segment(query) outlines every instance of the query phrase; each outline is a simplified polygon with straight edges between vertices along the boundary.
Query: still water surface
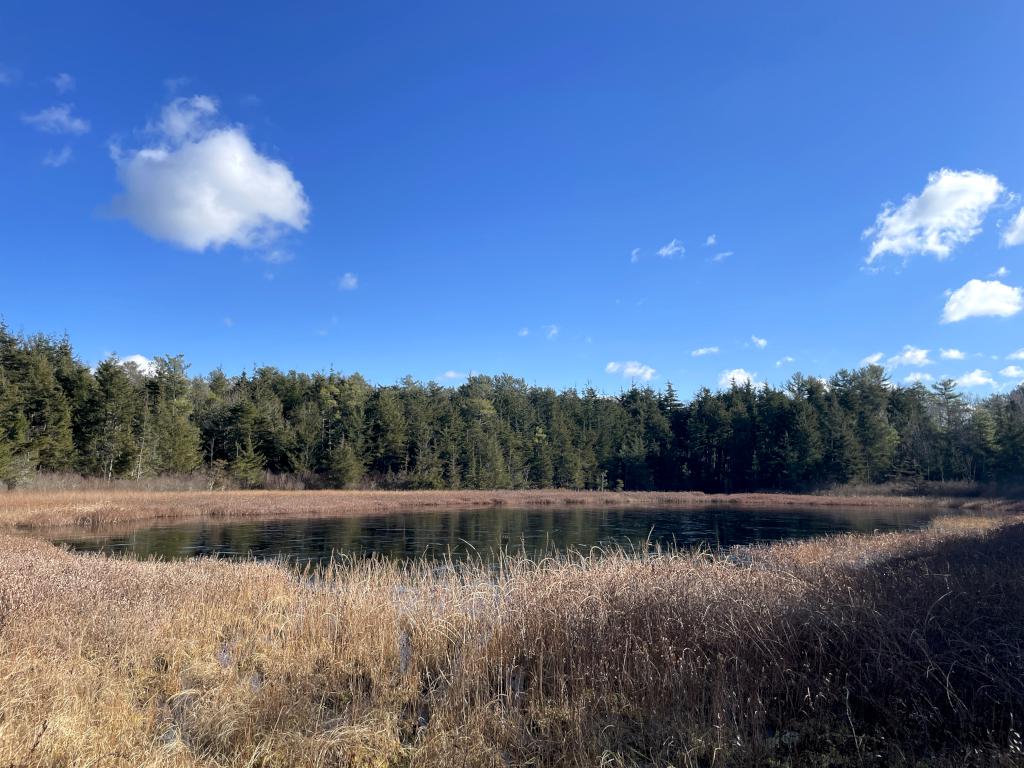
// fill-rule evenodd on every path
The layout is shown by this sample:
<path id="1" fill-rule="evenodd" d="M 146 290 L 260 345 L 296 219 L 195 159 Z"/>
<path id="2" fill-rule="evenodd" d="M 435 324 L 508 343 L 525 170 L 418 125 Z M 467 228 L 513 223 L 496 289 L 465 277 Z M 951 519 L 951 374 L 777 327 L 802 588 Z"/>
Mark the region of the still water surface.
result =
<path id="1" fill-rule="evenodd" d="M 357 556 L 378 555 L 396 559 L 476 556 L 491 562 L 502 552 L 524 552 L 534 559 L 562 551 L 620 546 L 632 550 L 658 544 L 664 546 L 726 548 L 736 545 L 811 537 L 837 532 L 912 529 L 925 525 L 936 513 L 923 510 L 867 509 L 741 509 L 719 508 L 681 509 L 639 508 L 498 508 L 403 512 L 355 517 L 244 521 L 210 521 L 155 525 L 57 540 L 73 549 L 175 559 L 206 555 L 263 559 L 284 558 L 301 565 L 310 562 L 328 562 L 334 553 Z"/>

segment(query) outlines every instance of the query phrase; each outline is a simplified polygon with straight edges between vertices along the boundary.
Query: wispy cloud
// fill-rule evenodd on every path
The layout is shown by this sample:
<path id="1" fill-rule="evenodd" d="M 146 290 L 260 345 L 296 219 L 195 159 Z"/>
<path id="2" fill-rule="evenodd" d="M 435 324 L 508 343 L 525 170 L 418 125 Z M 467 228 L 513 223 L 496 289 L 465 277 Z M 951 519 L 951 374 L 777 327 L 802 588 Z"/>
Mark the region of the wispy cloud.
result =
<path id="1" fill-rule="evenodd" d="M 521 327 L 517 333 L 518 337 L 524 337 L 528 336 L 530 332 L 528 327 Z"/>
<path id="2" fill-rule="evenodd" d="M 1024 310 L 1024 296 L 1020 287 L 1008 286 L 997 280 L 987 281 L 972 279 L 956 290 L 950 293 L 943 311 L 941 322 L 946 323 L 958 322 L 971 317 L 1010 317 Z"/>
<path id="3" fill-rule="evenodd" d="M 980 232 L 983 219 L 990 208 L 999 200 L 1005 189 L 996 176 L 974 171 L 956 171 L 942 169 L 929 175 L 926 186 L 918 196 L 907 196 L 898 208 L 888 203 L 877 216 L 875 224 L 864 232 L 864 237 L 874 237 L 867 260 L 869 264 L 884 254 L 891 253 L 900 256 L 908 256 L 919 253 L 930 253 L 941 259 L 947 258 L 956 246 L 970 241 Z"/>
<path id="4" fill-rule="evenodd" d="M 51 80 L 57 91 L 61 95 L 74 89 L 76 83 L 74 78 L 69 73 L 60 73 Z"/>
<path id="5" fill-rule="evenodd" d="M 261 260 L 269 264 L 278 265 L 292 261 L 295 257 L 293 253 L 289 251 L 281 249 L 274 249 L 264 253 L 259 256 Z"/>
<path id="6" fill-rule="evenodd" d="M 780 359 L 776 361 L 775 366 L 777 367 L 781 367 L 795 362 L 795 358 L 787 355 Z"/>
<path id="7" fill-rule="evenodd" d="M 354 291 L 358 286 L 358 278 L 354 273 L 347 272 L 338 279 L 338 284 L 339 290 L 348 291 Z M 373 292 L 371 289 L 371 295 Z"/>
<path id="8" fill-rule="evenodd" d="M 452 381 L 457 380 L 462 380 L 467 378 L 467 374 L 459 371 L 449 370 L 444 372 L 441 376 L 444 380 Z"/>
<path id="9" fill-rule="evenodd" d="M 1010 365 L 1000 370 L 1000 375 L 1006 378 L 1017 379 L 1024 379 L 1024 368 L 1016 365 Z"/>
<path id="10" fill-rule="evenodd" d="M 60 150 L 56 151 L 52 150 L 47 152 L 42 161 L 43 165 L 50 167 L 57 168 L 66 164 L 72 158 L 72 150 L 69 145 L 65 145 Z"/>
<path id="11" fill-rule="evenodd" d="M 551 340 L 557 337 L 560 331 L 559 327 L 554 324 L 543 326 L 547 339 Z"/>
<path id="12" fill-rule="evenodd" d="M 709 346 L 692 350 L 690 354 L 693 357 L 700 357 L 708 355 L 719 354 L 719 346 Z"/>
<path id="13" fill-rule="evenodd" d="M 724 261 L 734 255 L 734 251 L 726 251 L 722 252 L 716 253 L 712 259 L 713 262 L 720 263 Z"/>
<path id="14" fill-rule="evenodd" d="M 44 109 L 35 114 L 22 116 L 22 121 L 43 132 L 54 134 L 80 135 L 89 131 L 90 125 L 88 121 L 72 115 L 73 105 L 63 104 Z"/>
<path id="15" fill-rule="evenodd" d="M 1006 359 L 1011 360 L 1024 360 L 1024 348 L 1022 348 L 1008 355 Z"/>
<path id="16" fill-rule="evenodd" d="M 140 354 L 133 354 L 118 360 L 123 365 L 133 365 L 137 368 L 139 372 L 146 376 L 153 376 L 156 372 L 156 366 L 153 360 Z"/>
<path id="17" fill-rule="evenodd" d="M 656 375 L 656 370 L 652 367 L 641 363 L 637 361 L 615 362 L 608 362 L 605 368 L 605 372 L 611 374 L 620 374 L 625 378 L 649 381 Z"/>
<path id="18" fill-rule="evenodd" d="M 705 247 L 709 247 L 714 246 L 717 242 L 717 238 L 716 234 L 711 234 L 706 237 L 705 243 Z"/>
<path id="19" fill-rule="evenodd" d="M 760 349 L 764 349 L 768 344 L 767 340 L 759 337 L 755 335 L 751 335 L 751 342 Z"/>
<path id="20" fill-rule="evenodd" d="M 20 72 L 17 70 L 6 66 L 0 63 L 0 86 L 12 85 L 17 82 L 20 77 Z"/>
<path id="21" fill-rule="evenodd" d="M 1004 246 L 1014 246 L 1024 244 L 1024 208 L 1021 208 L 1004 231 L 1002 235 L 1001 241 Z"/>
<path id="22" fill-rule="evenodd" d="M 635 248 L 631 250 L 630 259 L 630 263 L 636 263 L 640 260 L 641 249 L 639 248 Z"/>
<path id="23" fill-rule="evenodd" d="M 684 254 L 685 250 L 684 246 L 677 239 L 673 238 L 669 243 L 663 246 L 657 251 L 657 255 L 663 258 L 673 258 Z"/>
<path id="24" fill-rule="evenodd" d="M 862 359 L 859 364 L 862 366 L 873 365 L 879 364 L 884 359 L 884 353 L 878 352 L 867 356 Z"/>
<path id="25" fill-rule="evenodd" d="M 908 384 L 922 384 L 934 381 L 934 377 L 930 374 L 926 372 L 915 371 L 908 374 L 903 381 Z"/>
<path id="26" fill-rule="evenodd" d="M 225 327 L 233 327 L 235 324 L 235 320 L 231 317 L 224 317 L 222 322 Z"/>

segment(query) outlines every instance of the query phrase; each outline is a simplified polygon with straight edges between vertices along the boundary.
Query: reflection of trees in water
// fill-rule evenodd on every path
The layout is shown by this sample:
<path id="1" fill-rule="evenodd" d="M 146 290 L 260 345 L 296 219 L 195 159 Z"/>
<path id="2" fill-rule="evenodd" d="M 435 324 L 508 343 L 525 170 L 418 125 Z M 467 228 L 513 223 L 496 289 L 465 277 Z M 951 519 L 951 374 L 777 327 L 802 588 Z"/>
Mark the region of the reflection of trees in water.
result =
<path id="1" fill-rule="evenodd" d="M 699 545 L 714 548 L 851 531 L 889 530 L 922 526 L 933 514 L 918 510 L 795 510 L 702 508 L 693 510 L 637 509 L 589 509 L 579 507 L 528 509 L 491 508 L 479 510 L 417 512 L 357 517 L 191 524 L 139 529 L 120 535 L 109 535 L 69 542 L 77 549 L 128 552 L 144 557 L 173 558 L 212 554 L 325 561 L 334 553 L 361 555 L 376 554 L 393 558 L 479 556 L 488 561 L 500 552 L 524 553 L 536 558 L 571 548 L 585 552 L 595 547 L 619 546 L 629 550 L 643 550 L 647 544 L 684 547 Z"/>

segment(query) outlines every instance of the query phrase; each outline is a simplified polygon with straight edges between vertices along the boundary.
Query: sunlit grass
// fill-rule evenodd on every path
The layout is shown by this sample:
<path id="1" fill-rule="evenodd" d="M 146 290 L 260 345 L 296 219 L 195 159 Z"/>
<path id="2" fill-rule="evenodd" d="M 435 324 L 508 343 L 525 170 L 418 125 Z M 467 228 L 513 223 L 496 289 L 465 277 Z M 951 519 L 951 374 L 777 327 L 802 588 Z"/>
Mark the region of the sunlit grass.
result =
<path id="1" fill-rule="evenodd" d="M 282 565 L 211 560 L 160 562 L 72 554 L 26 536 L 0 535 L 0 765 L 546 766 L 641 765 L 829 764 L 992 761 L 1014 764 L 1014 733 L 1024 708 L 1024 519 L 943 517 L 921 532 L 847 535 L 721 553 L 689 552 L 574 554 L 537 563 L 510 556 L 497 568 L 358 560 L 300 574 Z"/>

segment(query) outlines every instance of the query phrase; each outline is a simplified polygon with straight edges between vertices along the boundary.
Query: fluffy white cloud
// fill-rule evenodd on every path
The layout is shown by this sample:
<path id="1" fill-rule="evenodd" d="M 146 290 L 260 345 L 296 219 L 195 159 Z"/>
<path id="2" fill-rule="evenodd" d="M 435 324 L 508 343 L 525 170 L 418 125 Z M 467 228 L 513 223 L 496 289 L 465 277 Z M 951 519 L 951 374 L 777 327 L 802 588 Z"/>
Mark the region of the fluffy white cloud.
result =
<path id="1" fill-rule="evenodd" d="M 926 372 L 918 372 L 910 372 L 904 379 L 904 382 L 910 384 L 925 383 L 932 382 L 935 378 Z"/>
<path id="2" fill-rule="evenodd" d="M 346 272 L 343 276 L 338 279 L 338 284 L 339 290 L 349 291 L 354 290 L 358 287 L 358 277 L 352 273 Z"/>
<path id="3" fill-rule="evenodd" d="M 1011 365 L 1000 370 L 1000 375 L 1007 378 L 1016 379 L 1024 379 L 1024 368 L 1016 365 Z"/>
<path id="4" fill-rule="evenodd" d="M 705 242 L 705 246 L 708 247 L 715 245 L 717 242 L 717 237 L 714 233 L 707 236 Z"/>
<path id="5" fill-rule="evenodd" d="M 644 381 L 650 381 L 656 374 L 656 370 L 649 366 L 636 361 L 627 361 L 625 362 L 609 362 L 605 368 L 605 372 L 610 374 L 621 373 L 623 377 L 633 379 L 638 378 Z"/>
<path id="6" fill-rule="evenodd" d="M 930 350 L 913 347 L 912 345 L 905 345 L 902 352 L 898 355 L 889 358 L 887 364 L 891 367 L 897 367 L 902 365 L 909 366 L 919 366 L 932 364 L 933 362 L 928 356 Z"/>
<path id="7" fill-rule="evenodd" d="M 1004 231 L 1001 238 L 1003 246 L 1014 246 L 1024 244 L 1024 209 L 1022 207 Z"/>
<path id="8" fill-rule="evenodd" d="M 690 352 L 692 357 L 698 357 L 715 354 L 719 353 L 719 347 L 715 346 L 709 346 L 696 349 Z"/>
<path id="9" fill-rule="evenodd" d="M 972 279 L 949 295 L 943 311 L 942 323 L 958 322 L 971 317 L 989 316 L 1008 317 L 1016 314 L 1024 308 L 1024 299 L 1021 288 L 1008 286 L 997 280 L 986 281 Z"/>
<path id="10" fill-rule="evenodd" d="M 1001 266 L 991 275 L 995 277 L 1000 277 L 1000 278 L 1008 276 L 1010 272 L 1005 266 Z"/>
<path id="11" fill-rule="evenodd" d="M 670 258 L 681 255 L 685 253 L 685 249 L 681 243 L 677 239 L 673 238 L 671 242 L 660 248 L 657 252 L 658 256 L 665 258 Z"/>
<path id="12" fill-rule="evenodd" d="M 1012 360 L 1024 360 L 1024 348 L 1021 348 L 1007 356 L 1007 359 Z"/>
<path id="13" fill-rule="evenodd" d="M 763 349 L 767 346 L 768 343 L 766 339 L 755 336 L 757 335 L 752 335 L 751 338 L 752 343 L 756 345 L 758 348 Z"/>
<path id="14" fill-rule="evenodd" d="M 32 126 L 43 132 L 55 134 L 63 134 L 80 135 L 89 131 L 90 125 L 88 121 L 72 115 L 72 106 L 65 104 L 46 108 L 33 115 L 26 115 L 22 117 L 23 122 Z"/>
<path id="15" fill-rule="evenodd" d="M 135 354 L 119 359 L 122 365 L 126 365 L 133 364 L 144 376 L 151 376 L 155 374 L 156 368 L 154 361 L 140 354 Z"/>
<path id="16" fill-rule="evenodd" d="M 718 381 L 719 388 L 729 388 L 734 383 L 739 386 L 756 383 L 757 374 L 749 372 L 742 368 L 736 368 L 721 372 Z"/>
<path id="17" fill-rule="evenodd" d="M 964 352 L 954 348 L 955 349 L 940 349 L 940 356 L 942 359 L 955 360 L 963 360 L 966 356 Z"/>
<path id="18" fill-rule="evenodd" d="M 57 168 L 66 164 L 71 159 L 72 153 L 71 146 L 65 145 L 61 150 L 57 151 L 50 150 L 44 157 L 42 161 L 43 165 L 50 167 Z"/>
<path id="19" fill-rule="evenodd" d="M 880 363 L 884 357 L 884 353 L 878 352 L 865 357 L 858 363 L 862 366 L 872 365 L 876 365 Z"/>
<path id="20" fill-rule="evenodd" d="M 126 152 L 115 147 L 112 152 L 124 192 L 113 201 L 113 213 L 126 218 L 148 235 L 198 251 L 230 244 L 245 248 L 267 243 L 286 228 L 302 230 L 307 224 L 310 206 L 302 187 L 288 167 L 257 152 L 240 126 L 215 127 L 216 103 L 206 95 L 175 99 L 164 109 L 159 122 L 148 127 L 158 138 L 156 145 Z"/>
<path id="21" fill-rule="evenodd" d="M 947 258 L 955 246 L 969 241 L 980 232 L 982 222 L 990 207 L 996 203 L 1004 189 L 996 176 L 978 172 L 943 169 L 929 175 L 927 184 L 919 196 L 908 196 L 897 209 L 888 203 L 879 214 L 873 227 L 865 231 L 865 237 L 874 237 L 867 262 L 871 263 L 885 253 L 907 256 L 917 253 L 931 253 L 942 259 Z"/>
<path id="22" fill-rule="evenodd" d="M 69 73 L 61 73 L 51 79 L 59 95 L 74 89 L 75 85 L 75 80 Z"/>
<path id="23" fill-rule="evenodd" d="M 991 377 L 988 371 L 977 369 L 963 375 L 956 380 L 957 385 L 965 388 L 969 388 L 983 386 L 997 386 L 997 383 Z"/>

